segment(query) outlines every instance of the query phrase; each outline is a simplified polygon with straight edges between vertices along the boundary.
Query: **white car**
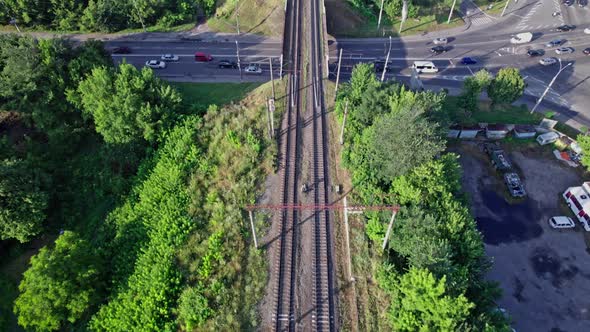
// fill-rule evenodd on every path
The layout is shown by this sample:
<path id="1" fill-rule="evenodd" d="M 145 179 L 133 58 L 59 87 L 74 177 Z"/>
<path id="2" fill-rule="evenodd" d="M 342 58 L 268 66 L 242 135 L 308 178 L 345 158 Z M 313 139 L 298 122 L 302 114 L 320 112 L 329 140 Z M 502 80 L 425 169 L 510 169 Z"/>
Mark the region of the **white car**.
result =
<path id="1" fill-rule="evenodd" d="M 569 54 L 574 52 L 574 49 L 571 47 L 562 47 L 557 49 L 554 51 L 558 54 Z"/>
<path id="2" fill-rule="evenodd" d="M 549 225 L 553 228 L 557 229 L 568 228 L 572 228 L 576 227 L 574 222 L 571 218 L 564 216 L 556 216 L 549 219 Z"/>
<path id="3" fill-rule="evenodd" d="M 261 74 L 262 72 L 262 70 L 258 64 L 250 64 L 245 68 L 245 72 L 251 74 Z"/>
<path id="4" fill-rule="evenodd" d="M 148 60 L 147 62 L 146 60 L 145 66 L 149 67 L 153 69 L 162 69 L 166 67 L 166 63 L 164 61 L 154 60 Z"/>
<path id="5" fill-rule="evenodd" d="M 582 31 L 586 34 L 590 34 L 590 28 L 586 28 Z"/>
<path id="6" fill-rule="evenodd" d="M 172 54 L 164 54 L 166 55 L 162 55 L 161 58 L 162 61 L 178 61 L 179 59 L 180 58 L 176 55 Z"/>
<path id="7" fill-rule="evenodd" d="M 556 58 L 552 57 L 548 57 L 540 60 L 539 63 L 544 66 L 552 65 L 558 62 L 558 60 Z"/>
<path id="8" fill-rule="evenodd" d="M 441 45 L 447 44 L 448 40 L 446 39 L 448 38 L 441 37 L 434 39 L 433 42 L 435 45 L 443 44 Z"/>

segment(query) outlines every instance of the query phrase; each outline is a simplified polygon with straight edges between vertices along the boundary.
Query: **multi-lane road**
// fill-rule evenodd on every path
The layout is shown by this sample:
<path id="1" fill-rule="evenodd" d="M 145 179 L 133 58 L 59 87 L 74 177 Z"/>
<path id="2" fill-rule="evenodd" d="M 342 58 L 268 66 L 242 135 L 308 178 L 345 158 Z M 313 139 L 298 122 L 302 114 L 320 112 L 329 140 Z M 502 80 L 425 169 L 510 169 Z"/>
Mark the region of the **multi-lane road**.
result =
<path id="1" fill-rule="evenodd" d="M 390 61 L 386 78 L 404 81 L 409 80 L 411 63 L 416 60 L 432 60 L 440 70 L 436 75 L 421 75 L 426 88 L 439 88 L 460 89 L 464 78 L 483 68 L 493 72 L 505 67 L 518 67 L 528 83 L 524 100 L 532 103 L 540 96 L 559 69 L 559 65 L 541 66 L 538 62 L 540 58 L 531 58 L 526 55 L 527 49 L 545 49 L 546 55 L 561 58 L 564 64 L 573 63 L 559 77 L 545 98 L 543 108 L 559 111 L 562 120 L 570 120 L 572 125 L 590 127 L 590 111 L 585 107 L 590 101 L 590 82 L 590 58 L 581 53 L 583 49 L 590 46 L 590 35 L 584 34 L 583 29 L 590 26 L 590 8 L 576 5 L 569 7 L 556 0 L 521 0 L 509 2 L 504 18 L 493 17 L 483 13 L 474 13 L 471 17 L 469 28 L 462 31 L 452 30 L 424 35 L 392 39 Z M 107 47 L 128 46 L 132 54 L 112 55 L 116 61 L 125 61 L 142 67 L 148 59 L 158 59 L 162 54 L 173 53 L 180 57 L 178 62 L 168 64 L 167 68 L 156 70 L 160 76 L 169 80 L 210 82 L 261 81 L 269 80 L 269 57 L 272 61 L 276 74 L 280 74 L 282 47 L 282 41 L 258 39 L 250 40 L 239 37 L 239 44 L 231 37 L 213 41 L 183 40 L 163 42 L 137 41 L 130 42 L 112 41 L 107 42 Z M 343 50 L 341 79 L 347 79 L 354 64 L 384 59 L 389 47 L 389 38 L 373 38 L 369 39 L 340 39 L 332 40 L 329 47 L 329 69 L 334 73 L 339 49 Z M 216 60 L 225 59 L 236 61 L 238 50 L 242 66 L 251 63 L 259 63 L 264 71 L 259 75 L 241 73 L 236 69 L 220 69 Z M 566 46 L 574 47 L 575 53 L 567 55 L 557 55 L 553 48 L 545 48 L 544 43 L 557 38 L 567 38 Z M 451 50 L 438 56 L 431 53 L 432 39 L 439 36 L 447 36 Z M 532 42 L 521 45 L 510 44 L 509 39 L 513 34 L 524 31 L 533 32 L 535 36 Z M 208 63 L 200 63 L 193 60 L 196 51 L 209 53 L 216 59 Z M 576 24 L 578 29 L 570 32 L 559 32 L 554 29 L 561 24 Z M 460 65 L 460 59 L 467 56 L 475 58 L 478 63 L 470 66 Z M 477 19 L 482 17 L 490 18 L 486 20 Z M 556 17 L 553 12 L 560 12 Z"/>

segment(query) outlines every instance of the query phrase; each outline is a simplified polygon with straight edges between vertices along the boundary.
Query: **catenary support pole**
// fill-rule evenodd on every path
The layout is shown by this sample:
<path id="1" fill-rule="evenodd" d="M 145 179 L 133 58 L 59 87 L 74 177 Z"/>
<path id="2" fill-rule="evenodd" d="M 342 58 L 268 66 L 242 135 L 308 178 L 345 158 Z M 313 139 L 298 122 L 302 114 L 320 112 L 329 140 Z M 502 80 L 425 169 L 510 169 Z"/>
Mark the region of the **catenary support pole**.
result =
<path id="1" fill-rule="evenodd" d="M 391 231 L 394 219 L 396 215 L 397 211 L 394 210 L 392 214 L 385 237 L 383 243 L 382 248 L 384 251 L 387 245 L 388 241 Z"/>
<path id="2" fill-rule="evenodd" d="M 252 232 L 254 241 L 255 248 L 258 249 L 258 246 L 256 234 L 254 224 L 253 214 L 252 210 L 249 210 L 249 217 L 251 225 Z"/>
<path id="3" fill-rule="evenodd" d="M 340 48 L 339 55 L 337 72 L 336 83 L 334 97 L 336 100 L 338 88 L 339 83 L 339 79 L 341 66 L 342 52 L 342 48 Z"/>
<path id="4" fill-rule="evenodd" d="M 346 101 L 344 113 L 342 127 L 341 125 L 340 143 L 342 146 L 344 143 L 344 134 L 345 124 L 347 116 L 348 104 L 348 98 Z"/>
<path id="5" fill-rule="evenodd" d="M 382 0 L 381 3 L 379 14 L 378 20 L 377 33 L 378 31 L 379 30 L 382 16 L 383 8 L 384 4 L 384 0 Z"/>
<path id="6" fill-rule="evenodd" d="M 275 98 L 275 93 L 273 68 L 272 60 L 269 56 L 269 65 L 270 69 L 271 85 L 272 95 L 273 101 Z"/>
<path id="7" fill-rule="evenodd" d="M 348 264 L 348 272 L 349 280 L 354 283 L 354 278 L 352 274 L 352 265 L 351 258 L 349 232 L 348 210 L 347 207 L 347 199 L 345 195 L 344 200 L 344 210 L 345 234 L 345 239 L 347 252 Z"/>

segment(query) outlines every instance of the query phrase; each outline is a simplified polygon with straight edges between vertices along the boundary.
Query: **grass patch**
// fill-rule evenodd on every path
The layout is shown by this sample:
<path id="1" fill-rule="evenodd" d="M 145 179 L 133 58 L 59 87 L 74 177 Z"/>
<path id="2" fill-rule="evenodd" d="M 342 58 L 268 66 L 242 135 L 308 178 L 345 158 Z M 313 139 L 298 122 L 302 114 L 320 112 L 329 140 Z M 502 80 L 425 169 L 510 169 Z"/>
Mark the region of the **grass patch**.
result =
<path id="1" fill-rule="evenodd" d="M 239 21 L 239 27 L 240 33 L 250 33 L 271 36 L 282 36 L 284 23 L 284 0 L 267 0 L 263 1 L 255 0 L 227 0 L 222 6 L 218 8 L 214 16 L 208 20 L 207 24 L 211 30 L 220 32 L 233 33 L 237 33 L 237 24 Z"/>
<path id="2" fill-rule="evenodd" d="M 482 122 L 489 123 L 518 124 L 530 124 L 537 125 L 544 117 L 538 113 L 531 114 L 525 105 L 518 106 L 512 105 L 492 105 L 490 101 L 479 101 L 478 110 L 471 114 L 466 114 L 458 104 L 459 98 L 456 96 L 447 96 L 443 108 L 453 123 L 466 124 L 474 124 Z"/>
<path id="3" fill-rule="evenodd" d="M 183 100 L 187 105 L 197 105 L 206 107 L 212 104 L 222 106 L 240 100 L 252 91 L 262 84 L 257 82 L 237 83 L 201 83 L 179 82 L 170 82 L 171 85 L 177 88 L 180 93 L 182 94 Z"/>

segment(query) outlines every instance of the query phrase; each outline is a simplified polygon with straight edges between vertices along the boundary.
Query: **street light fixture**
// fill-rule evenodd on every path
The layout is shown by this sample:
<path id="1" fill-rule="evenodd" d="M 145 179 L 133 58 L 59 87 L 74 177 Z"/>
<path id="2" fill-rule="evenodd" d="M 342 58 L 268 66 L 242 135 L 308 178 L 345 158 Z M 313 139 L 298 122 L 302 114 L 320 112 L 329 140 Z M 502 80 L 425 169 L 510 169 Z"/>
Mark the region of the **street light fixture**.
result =
<path id="1" fill-rule="evenodd" d="M 545 96 L 556 80 L 559 75 L 563 71 L 568 67 L 574 63 L 570 62 L 564 66 L 562 66 L 562 62 L 560 58 L 558 58 L 560 68 L 559 70 L 548 85 L 543 93 L 534 106 L 530 113 L 533 114 L 536 109 L 542 101 Z"/>
<path id="2" fill-rule="evenodd" d="M 389 49 L 387 54 L 386 59 L 383 70 L 381 78 L 381 82 L 383 82 L 384 81 L 387 68 L 390 56 L 391 49 L 392 45 L 392 38 L 393 37 L 389 36 Z"/>

